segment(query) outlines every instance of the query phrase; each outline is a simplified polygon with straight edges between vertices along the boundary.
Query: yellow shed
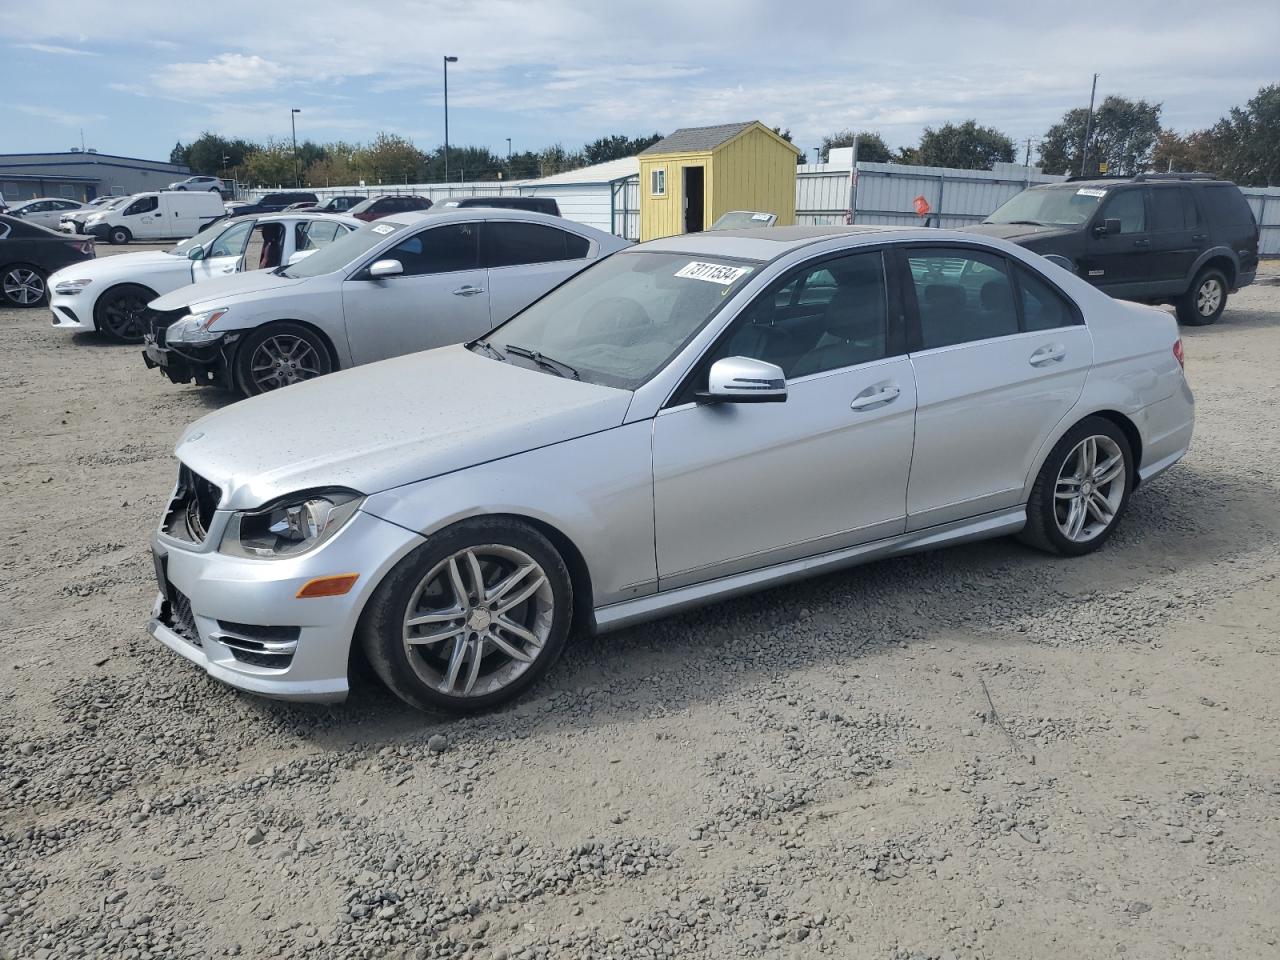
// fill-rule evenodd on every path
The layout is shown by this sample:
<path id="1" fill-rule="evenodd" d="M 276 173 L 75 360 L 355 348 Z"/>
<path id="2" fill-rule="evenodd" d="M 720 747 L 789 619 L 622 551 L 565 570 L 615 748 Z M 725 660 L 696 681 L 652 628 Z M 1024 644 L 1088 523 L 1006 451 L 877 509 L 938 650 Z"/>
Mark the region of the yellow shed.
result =
<path id="1" fill-rule="evenodd" d="M 797 148 L 759 122 L 749 122 L 679 129 L 640 153 L 640 241 L 705 230 L 727 211 L 744 210 L 776 214 L 778 226 L 795 224 Z"/>

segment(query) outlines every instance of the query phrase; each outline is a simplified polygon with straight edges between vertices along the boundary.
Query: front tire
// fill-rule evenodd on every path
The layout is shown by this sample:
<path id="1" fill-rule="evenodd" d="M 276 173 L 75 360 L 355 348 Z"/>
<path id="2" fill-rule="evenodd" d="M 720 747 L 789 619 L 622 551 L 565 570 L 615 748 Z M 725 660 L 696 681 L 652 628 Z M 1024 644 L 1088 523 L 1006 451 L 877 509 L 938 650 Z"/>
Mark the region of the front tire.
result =
<path id="1" fill-rule="evenodd" d="M 1136 469 L 1130 444 L 1123 431 L 1107 418 L 1091 416 L 1078 423 L 1059 440 L 1042 466 L 1027 503 L 1027 525 L 1018 536 L 1022 541 L 1041 550 L 1067 556 L 1080 556 L 1098 549 L 1114 532 L 1128 504 Z"/>
<path id="2" fill-rule="evenodd" d="M 157 296 L 155 292 L 140 285 L 126 284 L 109 289 L 99 298 L 94 309 L 95 325 L 100 332 L 119 343 L 134 344 L 141 343 L 149 327 L 151 312 L 147 304 Z"/>
<path id="3" fill-rule="evenodd" d="M 1217 322 L 1226 306 L 1228 285 L 1224 274 L 1216 268 L 1205 268 L 1199 272 L 1188 290 L 1176 302 L 1176 311 L 1179 322 L 1185 325 L 1209 325 Z"/>
<path id="4" fill-rule="evenodd" d="M 235 361 L 235 381 L 244 396 L 253 396 L 330 373 L 335 368 L 327 344 L 315 331 L 302 324 L 291 321 L 278 321 L 259 328 L 247 337 L 238 350 Z"/>
<path id="5" fill-rule="evenodd" d="M 0 273 L 0 290 L 3 294 L 4 301 L 8 306 L 26 308 L 39 306 L 46 301 L 48 292 L 45 274 L 39 268 L 29 264 L 20 264 L 7 265 Z"/>
<path id="6" fill-rule="evenodd" d="M 543 534 L 521 521 L 502 518 L 477 518 L 463 521 L 435 535 L 400 562 L 374 590 L 356 631 L 368 661 L 384 684 L 403 700 L 419 710 L 480 711 L 510 701 L 542 677 L 563 652 L 574 607 L 572 583 L 564 560 Z"/>
<path id="7" fill-rule="evenodd" d="M 126 227 L 114 227 L 109 230 L 108 237 L 109 242 L 114 245 L 121 245 L 129 243 L 132 238 L 131 232 Z"/>

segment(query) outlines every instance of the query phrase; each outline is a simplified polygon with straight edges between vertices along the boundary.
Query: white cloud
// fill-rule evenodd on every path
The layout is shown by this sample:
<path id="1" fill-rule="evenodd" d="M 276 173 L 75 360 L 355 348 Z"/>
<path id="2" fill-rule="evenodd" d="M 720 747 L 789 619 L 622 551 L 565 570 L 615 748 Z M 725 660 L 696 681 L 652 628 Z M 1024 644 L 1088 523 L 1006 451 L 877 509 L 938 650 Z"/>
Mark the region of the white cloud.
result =
<path id="1" fill-rule="evenodd" d="M 155 72 L 150 78 L 157 88 L 167 93 L 183 95 L 203 100 L 229 93 L 271 89 L 290 73 L 285 67 L 256 55 L 246 55 L 235 53 L 223 53 L 207 61 L 168 64 Z"/>
<path id="2" fill-rule="evenodd" d="M 105 115 L 94 113 L 72 113 L 49 107 L 21 104 L 9 106 L 10 108 L 45 121 L 69 127 L 78 127 L 105 120 Z"/>
<path id="3" fill-rule="evenodd" d="M 23 48 L 42 53 L 67 56 L 102 56 L 99 52 L 58 45 L 32 42 L 18 45 Z"/>

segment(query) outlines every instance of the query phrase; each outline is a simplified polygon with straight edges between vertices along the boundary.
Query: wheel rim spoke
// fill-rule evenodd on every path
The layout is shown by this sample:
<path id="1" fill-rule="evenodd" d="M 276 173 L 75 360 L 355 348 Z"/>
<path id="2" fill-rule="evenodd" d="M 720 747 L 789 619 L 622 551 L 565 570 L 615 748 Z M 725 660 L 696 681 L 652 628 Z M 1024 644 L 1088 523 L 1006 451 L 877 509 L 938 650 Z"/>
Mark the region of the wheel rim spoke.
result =
<path id="1" fill-rule="evenodd" d="M 465 625 L 454 626 L 435 633 L 430 633 L 406 638 L 406 642 L 413 646 L 434 644 L 457 637 L 466 631 Z"/>
<path id="2" fill-rule="evenodd" d="M 499 617 L 496 622 L 496 627 L 503 629 L 511 633 L 520 639 L 531 645 L 541 647 L 541 642 L 537 636 L 531 631 L 515 623 L 508 618 L 504 617 Z M 496 631 L 490 632 L 496 636 Z"/>
<path id="3" fill-rule="evenodd" d="M 1125 469 L 1124 453 L 1116 442 L 1106 435 L 1094 435 L 1083 438 L 1065 459 L 1054 487 L 1054 512 L 1059 531 L 1070 541 L 1086 543 L 1098 537 L 1111 526 L 1123 501 Z"/>
<path id="4" fill-rule="evenodd" d="M 465 636 L 460 636 L 455 639 L 452 653 L 449 662 L 448 669 L 442 684 L 443 691 L 447 693 L 452 692 L 457 680 L 468 646 Z"/>
<path id="5" fill-rule="evenodd" d="M 488 639 L 501 651 L 508 656 L 516 660 L 525 663 L 532 663 L 533 657 L 525 653 L 514 646 L 500 636 L 495 632 L 490 632 Z"/>
<path id="6" fill-rule="evenodd" d="M 471 694 L 479 677 L 483 657 L 485 639 L 478 637 L 468 645 L 472 656 L 463 691 L 464 695 Z"/>

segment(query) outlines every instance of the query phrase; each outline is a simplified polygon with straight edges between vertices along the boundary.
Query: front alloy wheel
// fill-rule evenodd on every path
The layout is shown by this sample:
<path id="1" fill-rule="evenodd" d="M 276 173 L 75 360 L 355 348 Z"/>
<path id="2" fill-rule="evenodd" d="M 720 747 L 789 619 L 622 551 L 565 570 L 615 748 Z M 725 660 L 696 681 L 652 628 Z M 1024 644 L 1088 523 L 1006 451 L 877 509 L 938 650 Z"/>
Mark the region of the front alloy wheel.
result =
<path id="1" fill-rule="evenodd" d="M 12 267 L 6 270 L 0 283 L 6 300 L 12 305 L 20 307 L 34 307 L 43 302 L 47 291 L 43 275 L 35 268 L 21 265 Z"/>
<path id="2" fill-rule="evenodd" d="M 332 371 L 333 363 L 327 346 L 315 331 L 302 324 L 290 321 L 280 321 L 261 327 L 248 336 L 236 354 L 236 380 L 244 395 L 253 396 L 324 375 Z"/>
<path id="3" fill-rule="evenodd" d="M 134 344 L 142 342 L 144 335 L 149 330 L 150 314 L 148 303 L 157 296 L 150 290 L 135 286 L 122 286 L 103 295 L 96 307 L 96 323 L 99 330 L 118 342 Z"/>
<path id="4" fill-rule="evenodd" d="M 463 521 L 433 535 L 398 564 L 373 593 L 362 616 L 358 633 L 366 658 L 384 683 L 403 700 L 418 708 L 468 712 L 489 708 L 514 698 L 548 670 L 564 647 L 572 615 L 573 585 L 561 553 L 537 530 L 516 518 L 484 517 Z"/>

